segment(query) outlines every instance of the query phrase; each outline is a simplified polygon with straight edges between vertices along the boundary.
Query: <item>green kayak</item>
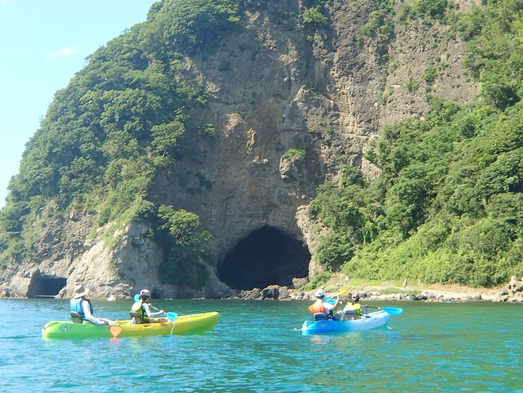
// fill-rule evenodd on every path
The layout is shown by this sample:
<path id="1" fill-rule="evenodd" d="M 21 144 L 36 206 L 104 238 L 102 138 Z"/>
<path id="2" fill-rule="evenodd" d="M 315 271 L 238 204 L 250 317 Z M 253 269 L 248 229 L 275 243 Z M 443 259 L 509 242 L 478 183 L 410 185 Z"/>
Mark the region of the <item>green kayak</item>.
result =
<path id="1" fill-rule="evenodd" d="M 74 323 L 70 321 L 52 321 L 47 323 L 42 330 L 42 337 L 46 339 L 65 339 L 86 338 L 101 337 L 110 338 L 116 335 L 118 338 L 138 336 L 161 335 L 176 335 L 201 333 L 212 330 L 216 325 L 220 316 L 219 312 L 208 312 L 206 313 L 194 314 L 182 316 L 178 315 L 175 321 L 171 322 L 140 324 L 134 324 L 129 320 L 124 320 L 118 321 L 118 325 L 110 329 L 105 326 L 95 325 L 88 323 Z"/>

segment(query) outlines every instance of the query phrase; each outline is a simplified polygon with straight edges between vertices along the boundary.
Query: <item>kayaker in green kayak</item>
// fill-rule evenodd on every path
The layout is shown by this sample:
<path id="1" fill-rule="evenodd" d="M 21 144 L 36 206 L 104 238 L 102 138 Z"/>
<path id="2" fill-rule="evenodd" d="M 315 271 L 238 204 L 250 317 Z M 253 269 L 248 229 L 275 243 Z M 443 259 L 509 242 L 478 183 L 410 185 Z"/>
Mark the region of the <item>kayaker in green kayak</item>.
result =
<path id="1" fill-rule="evenodd" d="M 71 315 L 73 319 L 80 319 L 79 323 L 83 323 L 85 321 L 95 325 L 116 325 L 118 322 L 103 318 L 95 318 L 93 315 L 94 309 L 90 301 L 86 296 L 88 292 L 88 289 L 80 285 L 76 285 L 74 289 L 74 297 L 70 301 L 70 305 Z"/>
<path id="2" fill-rule="evenodd" d="M 147 323 L 166 322 L 169 320 L 165 318 L 156 318 L 161 316 L 165 316 L 165 311 L 161 310 L 155 313 L 151 312 L 149 303 L 147 303 L 151 296 L 149 289 L 144 289 L 140 292 L 140 296 L 138 301 L 134 303 L 131 309 L 131 314 L 136 324 L 137 323 Z"/>

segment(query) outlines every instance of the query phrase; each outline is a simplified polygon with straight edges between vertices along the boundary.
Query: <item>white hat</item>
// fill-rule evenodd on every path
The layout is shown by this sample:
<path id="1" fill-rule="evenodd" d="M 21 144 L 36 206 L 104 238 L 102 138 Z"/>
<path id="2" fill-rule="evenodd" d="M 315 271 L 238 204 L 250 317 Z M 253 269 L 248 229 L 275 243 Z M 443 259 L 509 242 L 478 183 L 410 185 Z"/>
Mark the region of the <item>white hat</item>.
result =
<path id="1" fill-rule="evenodd" d="M 88 293 L 88 289 L 80 285 L 76 285 L 74 289 L 74 298 L 79 298 L 84 296 Z"/>
<path id="2" fill-rule="evenodd" d="M 316 299 L 317 298 L 324 297 L 325 295 L 324 291 L 320 289 L 321 290 L 317 290 L 315 294 Z"/>
<path id="3" fill-rule="evenodd" d="M 150 291 L 147 289 L 143 289 L 142 291 L 141 289 L 140 296 L 144 296 L 151 297 Z"/>

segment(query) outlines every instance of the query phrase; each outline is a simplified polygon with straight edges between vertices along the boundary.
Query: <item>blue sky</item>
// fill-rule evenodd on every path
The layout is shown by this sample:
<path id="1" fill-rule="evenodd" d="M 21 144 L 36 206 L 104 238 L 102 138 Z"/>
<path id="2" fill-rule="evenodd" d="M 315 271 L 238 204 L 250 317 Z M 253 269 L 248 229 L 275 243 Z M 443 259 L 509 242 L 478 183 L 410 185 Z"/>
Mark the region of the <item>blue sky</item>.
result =
<path id="1" fill-rule="evenodd" d="M 66 87 L 71 78 L 85 65 L 85 58 L 133 25 L 145 21 L 149 8 L 156 0 L 0 0 L 0 207 L 4 206 L 7 189 L 10 178 L 18 173 L 20 161 L 26 143 L 34 134 L 56 91 Z"/>

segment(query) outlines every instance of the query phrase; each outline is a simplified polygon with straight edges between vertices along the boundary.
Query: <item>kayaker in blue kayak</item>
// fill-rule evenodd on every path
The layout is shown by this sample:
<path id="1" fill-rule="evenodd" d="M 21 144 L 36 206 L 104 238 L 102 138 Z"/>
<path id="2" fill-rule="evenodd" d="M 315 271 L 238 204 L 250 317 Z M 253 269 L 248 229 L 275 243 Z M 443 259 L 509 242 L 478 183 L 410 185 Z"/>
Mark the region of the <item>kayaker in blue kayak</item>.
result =
<path id="1" fill-rule="evenodd" d="M 340 320 L 353 319 L 349 317 L 355 313 L 358 319 L 363 318 L 363 315 L 368 315 L 368 309 L 366 304 L 362 305 L 359 303 L 360 297 L 358 293 L 352 293 L 352 301 L 346 305 L 341 313 Z"/>
<path id="2" fill-rule="evenodd" d="M 73 316 L 82 320 L 77 322 L 81 322 L 86 321 L 95 325 L 116 325 L 118 322 L 103 318 L 94 318 L 93 313 L 94 309 L 90 301 L 86 296 L 88 292 L 88 289 L 78 284 L 74 289 L 74 297 L 70 301 L 70 308 L 72 316 Z"/>
<path id="3" fill-rule="evenodd" d="M 143 289 L 140 293 L 139 301 L 135 302 L 131 308 L 131 312 L 138 313 L 141 323 L 147 323 L 166 322 L 169 320 L 165 318 L 156 318 L 161 316 L 165 316 L 165 311 L 161 310 L 155 313 L 151 312 L 149 303 L 147 303 L 151 296 L 149 289 Z"/>
<path id="4" fill-rule="evenodd" d="M 339 300 L 339 295 L 336 295 L 336 299 L 334 303 L 324 301 L 325 297 L 324 291 L 320 289 L 316 291 L 315 296 L 316 300 L 315 303 L 310 306 L 309 305 L 309 309 L 313 315 L 319 313 L 324 314 L 331 318 L 333 317 L 333 310 L 337 307 Z"/>

